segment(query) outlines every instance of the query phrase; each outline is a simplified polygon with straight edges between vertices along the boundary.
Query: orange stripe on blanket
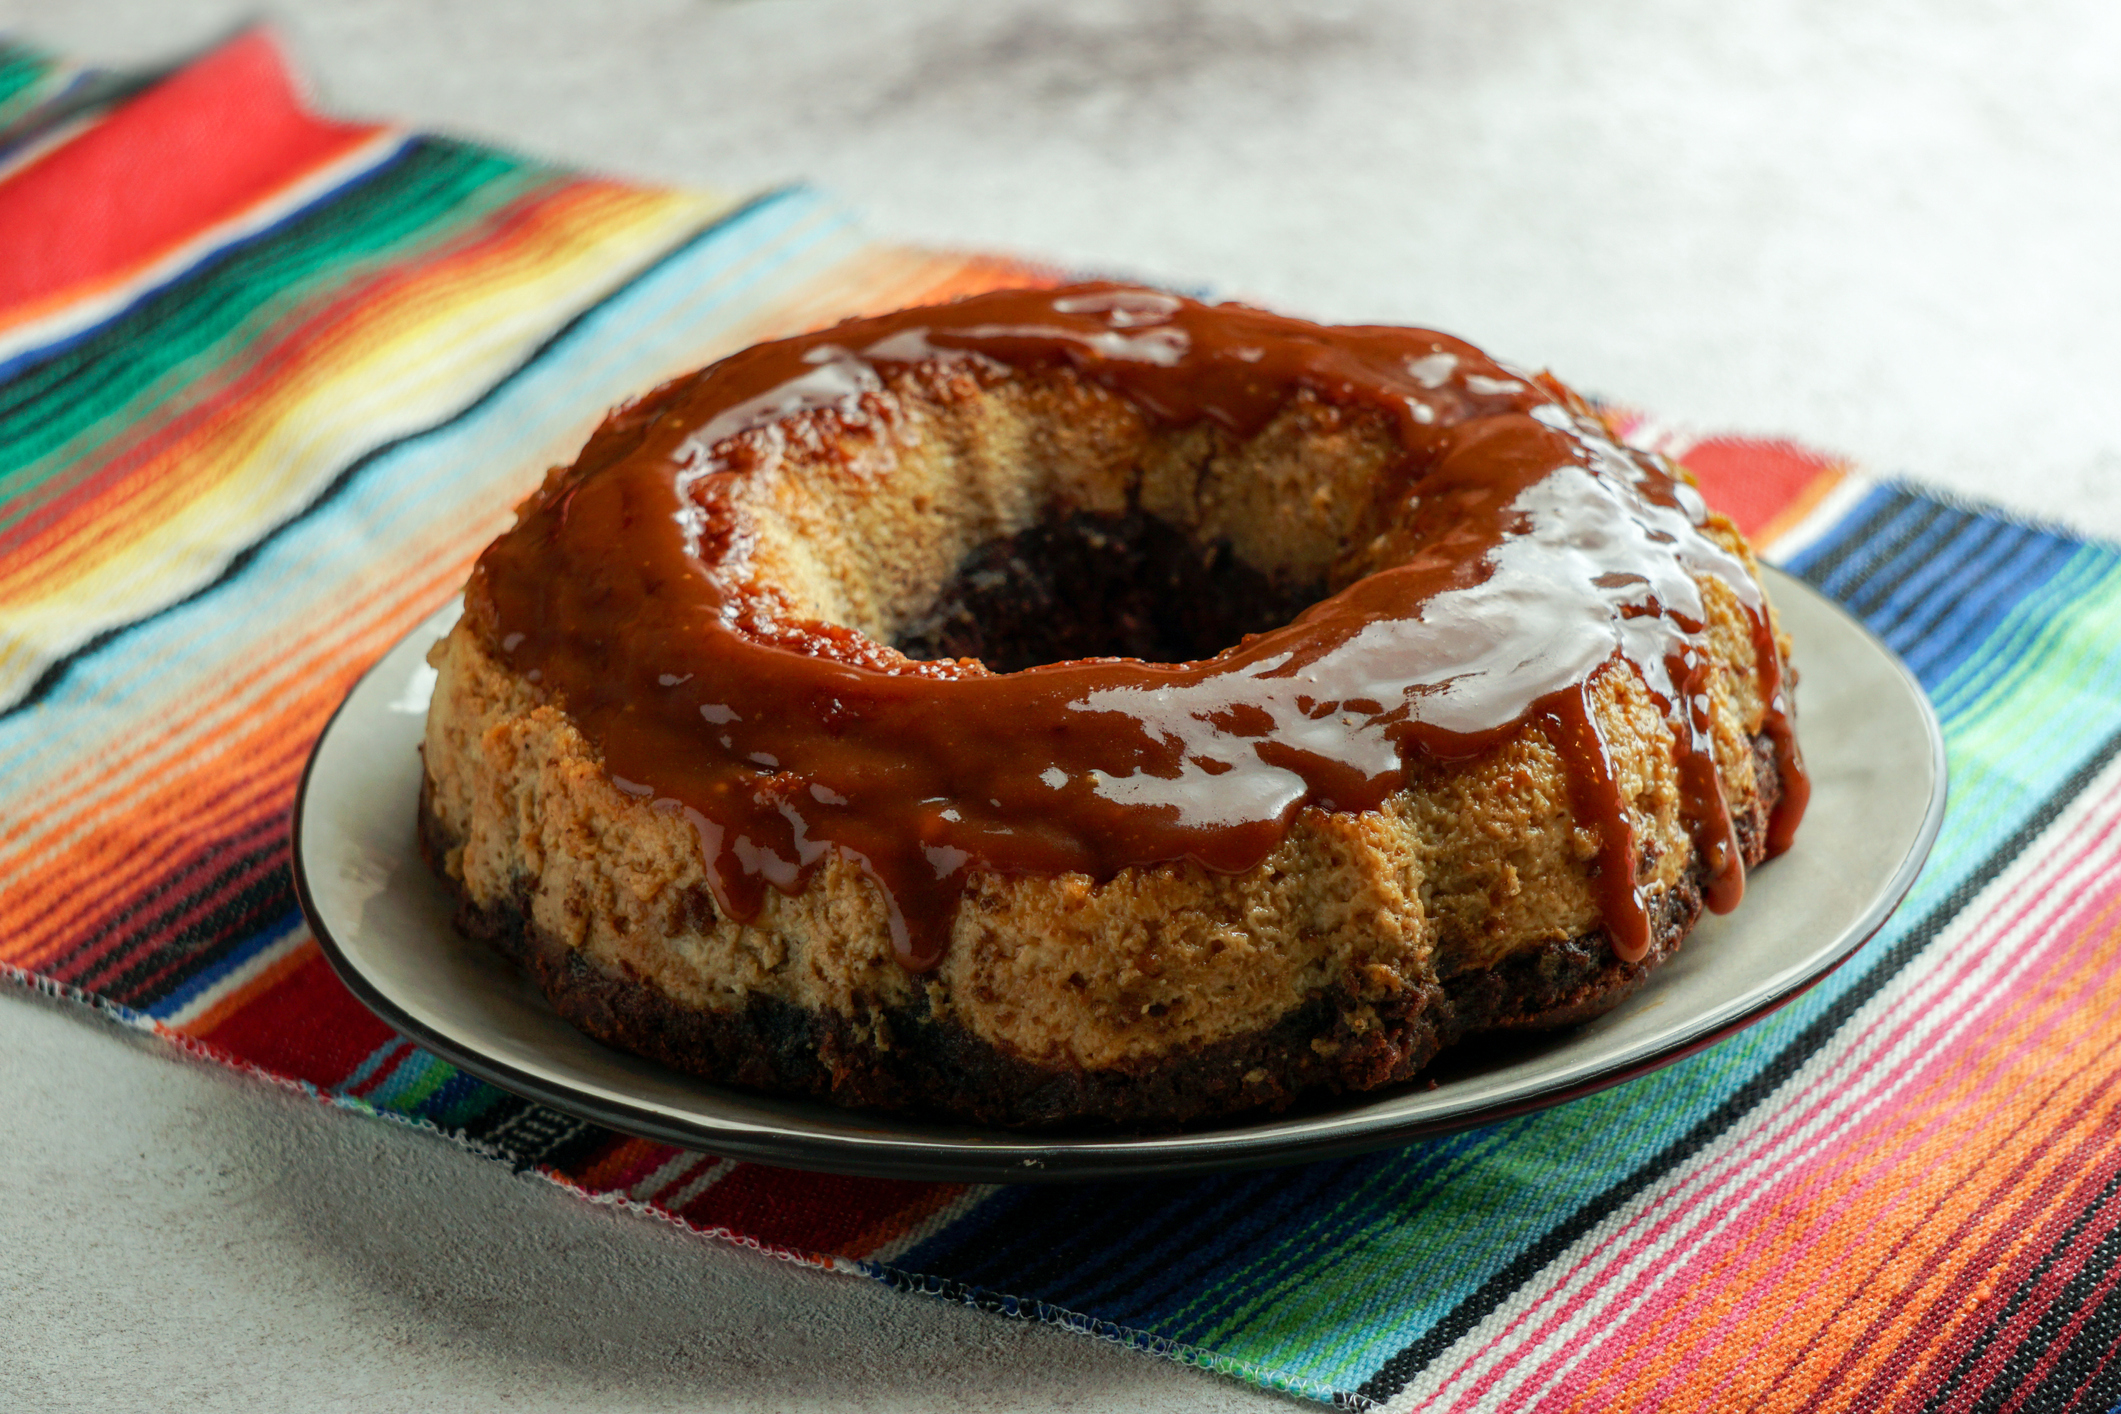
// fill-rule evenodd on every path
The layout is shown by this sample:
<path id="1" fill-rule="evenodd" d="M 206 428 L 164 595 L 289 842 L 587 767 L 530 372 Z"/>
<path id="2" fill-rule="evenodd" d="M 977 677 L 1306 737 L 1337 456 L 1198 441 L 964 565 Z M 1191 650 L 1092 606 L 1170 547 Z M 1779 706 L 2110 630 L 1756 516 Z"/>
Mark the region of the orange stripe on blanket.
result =
<path id="1" fill-rule="evenodd" d="M 299 743 L 265 741 L 255 732 L 234 737 L 231 745 L 258 774 L 253 781 L 219 757 L 201 769 L 191 765 L 165 774 L 157 785 L 130 795 L 122 812 L 107 820 L 87 822 L 64 846 L 13 870 L 19 886 L 10 890 L 0 917 L 6 932 L 5 956 L 50 963 L 47 939 L 92 936 L 135 902 L 131 888 L 138 880 L 174 871 L 181 863 L 207 857 L 270 823 L 276 812 L 274 780 L 297 766 L 292 759 Z"/>
<path id="2" fill-rule="evenodd" d="M 250 781 L 225 757 L 206 770 L 185 770 L 144 791 L 121 817 L 93 825 L 10 892 L 0 924 L 5 933 L 7 960 L 53 973 L 64 959 L 70 972 L 93 966 L 124 939 L 98 936 L 152 896 L 143 890 L 179 860 L 215 861 L 231 842 L 285 840 L 280 832 L 306 750 L 298 734 L 300 721 L 329 711 L 328 685 L 291 701 L 286 712 L 231 740 L 230 753 L 257 774 Z"/>
<path id="3" fill-rule="evenodd" d="M 1574 1408 L 1714 1408 L 1732 1400 L 1774 1408 L 1805 1401 L 1811 1391 L 1879 1382 L 1863 1406 L 1879 1408 L 1928 1384 L 1924 1369 L 1955 1328 L 1993 1317 L 1991 1277 L 2046 1245 L 2076 1210 L 2053 1199 L 2087 1176 L 2102 1179 L 2121 1161 L 2121 1077 L 2111 1065 L 2121 1045 L 2109 1022 L 2121 1004 L 2121 970 L 2106 961 L 2121 918 L 2121 901 L 2110 898 L 2098 915 L 2073 925 L 2078 941 L 2037 976 L 2020 979 L 2007 1003 L 1962 1034 L 1887 1104 L 1848 1133 L 1834 1135 L 1778 1179 L 1737 1229 L 1666 1277 L 1654 1302 L 1629 1316 L 1627 1347 L 1648 1357 L 1602 1364 L 1569 1386 Z M 1784 1370 L 1761 1365 L 1758 1351 L 1795 1351 Z"/>
<path id="4" fill-rule="evenodd" d="M 10 895 L 4 920 L 7 960 L 53 972 L 64 957 L 69 972 L 102 965 L 104 953 L 124 939 L 98 939 L 98 934 L 148 898 L 141 891 L 157 877 L 183 878 L 182 865 L 207 866 L 249 847 L 263 846 L 276 857 L 285 856 L 287 812 L 314 733 L 337 702 L 338 682 L 328 681 L 289 705 L 285 713 L 232 744 L 256 773 L 255 781 L 244 781 L 227 760 L 206 771 L 187 771 L 143 795 L 124 817 L 89 828 Z M 218 794 L 212 810 L 190 809 L 198 797 Z M 241 789 L 225 789 L 234 780 Z"/>
<path id="5" fill-rule="evenodd" d="M 115 819 L 94 821 L 97 787 L 123 786 L 144 775 L 138 753 L 80 782 L 68 800 L 53 802 L 40 811 L 61 838 L 53 847 L 10 863 L 16 882 L 0 905 L 0 955 L 27 966 L 49 965 L 51 958 L 127 904 L 133 890 L 169 867 L 160 840 L 208 837 L 249 820 L 285 818 L 302 765 L 316 736 L 358 676 L 461 579 L 469 556 L 430 566 L 414 581 L 351 603 L 347 612 L 303 635 L 289 651 L 235 685 L 231 694 L 257 703 L 216 753 L 164 768 L 155 787 L 128 795 Z"/>
<path id="6" fill-rule="evenodd" d="M 16 818 L 0 836 L 0 844 L 23 844 L 47 822 L 80 812 L 100 786 L 127 787 L 168 745 L 254 716 L 250 702 L 265 703 L 265 716 L 272 716 L 271 703 L 285 701 L 289 682 L 299 691 L 321 674 L 356 675 L 392 640 L 381 637 L 417 621 L 422 604 L 429 608 L 460 581 L 471 557 L 467 554 L 421 565 L 409 574 L 380 578 L 370 593 L 349 595 L 335 615 L 311 622 L 292 635 L 271 642 L 254 670 L 226 680 L 217 693 L 200 695 L 192 711 L 166 718 L 161 731 L 130 737 L 120 753 L 84 755 L 75 770 L 45 783 L 38 806 Z M 230 759 L 226 752 L 212 759 Z"/>
<path id="7" fill-rule="evenodd" d="M 1883 1229 L 1843 1222 L 1830 1240 L 1861 1242 L 1890 1255 L 1866 1266 L 1842 1262 L 1835 1279 L 1848 1315 L 1826 1315 L 1817 1328 L 1832 1334 L 1794 1364 L 1789 1381 L 1851 1388 L 1868 1379 L 1881 1405 L 1889 1391 L 1920 1396 L 1926 1363 L 1966 1324 L 1985 1325 L 2015 1283 L 2008 1274 L 2038 1258 L 2084 1203 L 2055 1201 L 2073 1186 L 2086 1199 L 2121 1165 L 2121 1074 L 2113 1065 L 2121 1046 L 2108 1021 L 2121 997 L 2121 975 L 2104 964 L 2121 911 L 2110 901 L 2098 919 L 2072 927 L 2086 947 L 2072 966 L 2021 981 L 2026 1003 L 1955 1041 L 1950 1073 L 1894 1101 L 1894 1107 L 1948 1120 L 1924 1145 L 1887 1148 L 1916 1118 L 1889 1129 L 1870 1150 L 1881 1157 L 1906 1151 L 1920 1190 L 1935 1196 L 1934 1211 L 1897 1210 Z M 1969 1145 L 1972 1135 L 1995 1136 L 1985 1145 Z"/>
<path id="8" fill-rule="evenodd" d="M 182 872 L 171 872 L 168 897 L 150 889 L 128 902 L 115 921 L 123 925 L 86 938 L 76 929 L 72 949 L 47 963 L 45 971 L 72 986 L 128 999 L 141 995 L 186 966 L 178 940 L 202 936 L 210 925 L 223 924 L 222 936 L 242 936 L 276 921 L 289 861 L 283 811 L 259 811 L 242 829 L 218 838 L 219 849 L 193 847 Z"/>
<path id="9" fill-rule="evenodd" d="M 127 791 L 139 776 L 168 769 L 157 759 L 174 747 L 234 728 L 235 722 L 266 720 L 288 700 L 288 683 L 305 684 L 321 674 L 335 674 L 342 693 L 386 648 L 461 584 L 472 560 L 496 527 L 492 521 L 455 528 L 405 545 L 392 563 L 379 564 L 366 594 L 355 593 L 336 601 L 337 613 L 309 622 L 293 634 L 261 641 L 257 669 L 227 680 L 218 693 L 200 696 L 192 710 L 165 718 L 160 731 L 129 736 L 120 751 L 84 753 L 74 769 L 43 783 L 37 807 L 12 820 L 0 835 L 0 845 L 16 847 L 8 867 L 26 877 L 38 855 L 32 840 L 39 832 L 62 837 L 51 849 L 63 848 L 65 821 L 105 809 L 136 811 L 136 804 L 110 805 L 113 796 Z M 202 770 L 225 764 L 238 776 L 249 770 L 236 753 L 223 753 L 193 766 Z M 496 507 L 494 520 L 500 520 L 506 507 Z"/>
<path id="10" fill-rule="evenodd" d="M 2121 1141 L 2113 1131 L 2117 1107 L 2112 1076 L 2101 1076 L 2067 1128 L 2052 1128 L 2030 1141 L 2055 1148 L 2016 1169 L 2022 1183 L 1988 1185 L 1994 1208 L 1921 1252 L 1923 1281 L 1904 1286 L 1889 1299 L 1851 1303 L 1849 1315 L 1869 1314 L 1869 1324 L 1845 1337 L 1846 1351 L 1837 1370 L 1814 1378 L 1823 1387 L 1853 1387 L 1853 1376 L 1867 1373 L 1875 1396 L 1859 1398 L 1856 1407 L 1919 1404 L 1937 1381 L 1936 1365 L 1994 1319 L 2033 1265 L 2042 1261 L 2064 1227 L 2096 1202 L 2121 1157 Z M 2024 1157 L 2022 1143 L 1998 1158 Z M 1816 1366 L 1820 1351 L 1807 1349 L 1805 1356 Z"/>

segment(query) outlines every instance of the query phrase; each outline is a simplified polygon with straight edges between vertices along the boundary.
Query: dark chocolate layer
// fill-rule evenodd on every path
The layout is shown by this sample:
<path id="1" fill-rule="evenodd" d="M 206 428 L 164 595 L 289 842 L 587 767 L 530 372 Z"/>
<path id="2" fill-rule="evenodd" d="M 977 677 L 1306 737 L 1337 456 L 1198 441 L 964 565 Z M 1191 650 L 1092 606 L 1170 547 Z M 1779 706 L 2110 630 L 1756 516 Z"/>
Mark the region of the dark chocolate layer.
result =
<path id="1" fill-rule="evenodd" d="M 1283 587 L 1219 546 L 1202 547 L 1162 520 L 1136 510 L 1121 515 L 1078 512 L 1036 524 L 1023 532 L 990 542 L 968 557 L 928 618 L 901 633 L 893 646 L 915 659 L 978 658 L 997 672 L 1015 672 L 1048 663 L 1115 656 L 1169 664 L 1209 658 L 1252 634 L 1280 628 L 1325 594 L 1324 586 Z"/>
<path id="2" fill-rule="evenodd" d="M 920 1003 L 854 1016 L 813 1012 L 755 993 L 741 1011 L 700 1011 L 583 956 L 534 926 L 524 895 L 484 907 L 469 900 L 440 866 L 452 843 L 422 793 L 419 823 L 421 847 L 432 868 L 459 893 L 457 926 L 519 964 L 569 1023 L 598 1040 L 713 1081 L 778 1093 L 812 1096 L 845 1107 L 930 1115 L 1018 1129 L 1155 1132 L 1257 1111 L 1278 1111 L 1307 1096 L 1366 1091 L 1411 1080 L 1445 1047 L 1478 1032 L 1562 1027 L 1600 1015 L 1636 991 L 1691 931 L 1702 909 L 1699 863 L 1652 901 L 1653 945 L 1640 961 L 1622 961 L 1602 930 L 1515 954 L 1495 968 L 1470 970 L 1385 998 L 1361 998 L 1344 985 L 1312 993 L 1264 1029 L 1122 1067 L 1087 1069 L 1043 1066 L 998 1048 Z M 1766 855 L 1766 822 L 1782 789 L 1772 746 L 1763 736 L 1754 742 L 1761 792 L 1734 820 L 1746 862 L 1757 865 Z M 878 1019 L 890 1044 L 877 1044 Z"/>

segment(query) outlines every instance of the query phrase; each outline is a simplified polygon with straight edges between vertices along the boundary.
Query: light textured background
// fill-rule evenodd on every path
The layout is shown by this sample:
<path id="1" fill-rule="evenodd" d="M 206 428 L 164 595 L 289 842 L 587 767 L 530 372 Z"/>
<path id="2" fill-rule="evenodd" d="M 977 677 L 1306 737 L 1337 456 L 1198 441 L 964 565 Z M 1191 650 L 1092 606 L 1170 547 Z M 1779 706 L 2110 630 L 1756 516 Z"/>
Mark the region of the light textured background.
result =
<path id="1" fill-rule="evenodd" d="M 332 107 L 463 133 L 623 175 L 740 190 L 805 178 L 843 195 L 890 238 L 1003 249 L 1214 289 L 1323 318 L 1434 323 L 1592 390 L 1705 428 L 1780 434 L 2105 535 L 2121 535 L 2121 338 L 2121 8 L 2086 0 L 1681 3 L 1677 0 L 1486 0 L 1318 5 L 1177 0 L 1041 5 L 1022 0 L 661 0 L 598 5 L 547 0 L 282 0 L 264 5 Z M 1277 1398 L 1090 1342 L 807 1272 L 581 1203 L 426 1137 L 345 1116 L 141 1044 L 66 1009 L 0 996 L 0 1390 L 38 1408 L 1055 1408 L 1213 1409 L 1281 1405 Z M 0 25 L 105 64 L 145 63 L 203 43 L 261 8 L 228 0 L 0 0 Z"/>

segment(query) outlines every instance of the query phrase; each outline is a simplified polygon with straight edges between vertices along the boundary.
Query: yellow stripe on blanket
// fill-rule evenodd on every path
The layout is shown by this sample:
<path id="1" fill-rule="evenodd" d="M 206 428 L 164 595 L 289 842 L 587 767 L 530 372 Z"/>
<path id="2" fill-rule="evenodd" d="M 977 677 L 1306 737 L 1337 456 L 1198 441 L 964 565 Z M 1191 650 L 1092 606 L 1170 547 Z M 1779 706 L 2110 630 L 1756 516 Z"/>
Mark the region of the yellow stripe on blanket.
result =
<path id="1" fill-rule="evenodd" d="M 242 549 L 301 510 L 361 455 L 384 443 L 443 422 L 497 384 L 571 316 L 604 296 L 730 205 L 725 198 L 582 182 L 538 202 L 499 242 L 473 243 L 379 292 L 379 298 L 356 309 L 324 311 L 284 357 L 262 358 L 211 392 L 220 407 L 12 555 L 0 580 L 0 709 L 21 699 L 50 664 L 101 633 L 151 614 L 208 585 Z"/>

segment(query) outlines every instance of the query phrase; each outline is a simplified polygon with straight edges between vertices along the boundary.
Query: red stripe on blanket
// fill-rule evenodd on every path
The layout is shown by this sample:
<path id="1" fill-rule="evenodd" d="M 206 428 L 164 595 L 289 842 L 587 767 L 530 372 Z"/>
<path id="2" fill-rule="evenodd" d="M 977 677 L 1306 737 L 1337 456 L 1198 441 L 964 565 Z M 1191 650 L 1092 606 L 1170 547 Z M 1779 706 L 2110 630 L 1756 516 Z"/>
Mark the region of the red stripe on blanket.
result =
<path id="1" fill-rule="evenodd" d="M 774 1245 L 816 1252 L 844 1252 L 857 1245 L 856 1239 L 891 1226 L 906 1213 L 932 1211 L 938 1190 L 953 1194 L 961 1190 L 956 1186 L 796 1172 L 755 1164 L 743 1164 L 684 1208 L 681 1217 L 703 1229 L 723 1228 L 757 1236 Z"/>
<path id="2" fill-rule="evenodd" d="M 365 1057 L 392 1040 L 395 1033 L 364 1007 L 338 979 L 321 953 L 300 967 L 282 983 L 198 1038 L 242 1061 L 327 1088 L 341 1083 Z"/>
<path id="3" fill-rule="evenodd" d="M 82 295 L 131 273 L 383 131 L 379 127 L 322 121 L 304 112 L 278 48 L 266 34 L 254 30 L 140 96 L 0 184 L 0 316 L 23 315 L 66 294 Z"/>
<path id="4" fill-rule="evenodd" d="M 1709 505 L 1731 518 L 1748 537 L 1757 537 L 1778 513 L 1794 502 L 1815 479 L 1837 468 L 1833 461 L 1788 442 L 1731 438 L 1713 438 L 1695 444 L 1678 458 L 1693 472 Z"/>
<path id="5" fill-rule="evenodd" d="M 208 495 L 214 481 L 231 474 L 219 453 L 231 429 L 255 429 L 314 388 L 334 358 L 358 359 L 362 341 L 389 337 L 433 305 L 437 290 L 534 247 L 580 237 L 565 220 L 613 189 L 597 182 L 540 185 L 437 245 L 428 234 L 421 249 L 398 251 L 400 264 L 342 280 L 335 292 L 309 294 L 306 302 L 259 330 L 243 357 L 221 379 L 188 387 L 174 406 L 139 416 L 133 427 L 114 433 L 105 445 L 85 451 L 75 466 L 18 496 L 8 509 L 17 519 L 0 528 L 0 551 L 15 561 L 0 581 L 10 595 L 50 589 L 51 579 L 81 572 L 76 556 L 106 554 L 110 525 L 151 525 L 169 511 L 166 501 L 151 515 L 138 512 L 138 497 Z"/>

